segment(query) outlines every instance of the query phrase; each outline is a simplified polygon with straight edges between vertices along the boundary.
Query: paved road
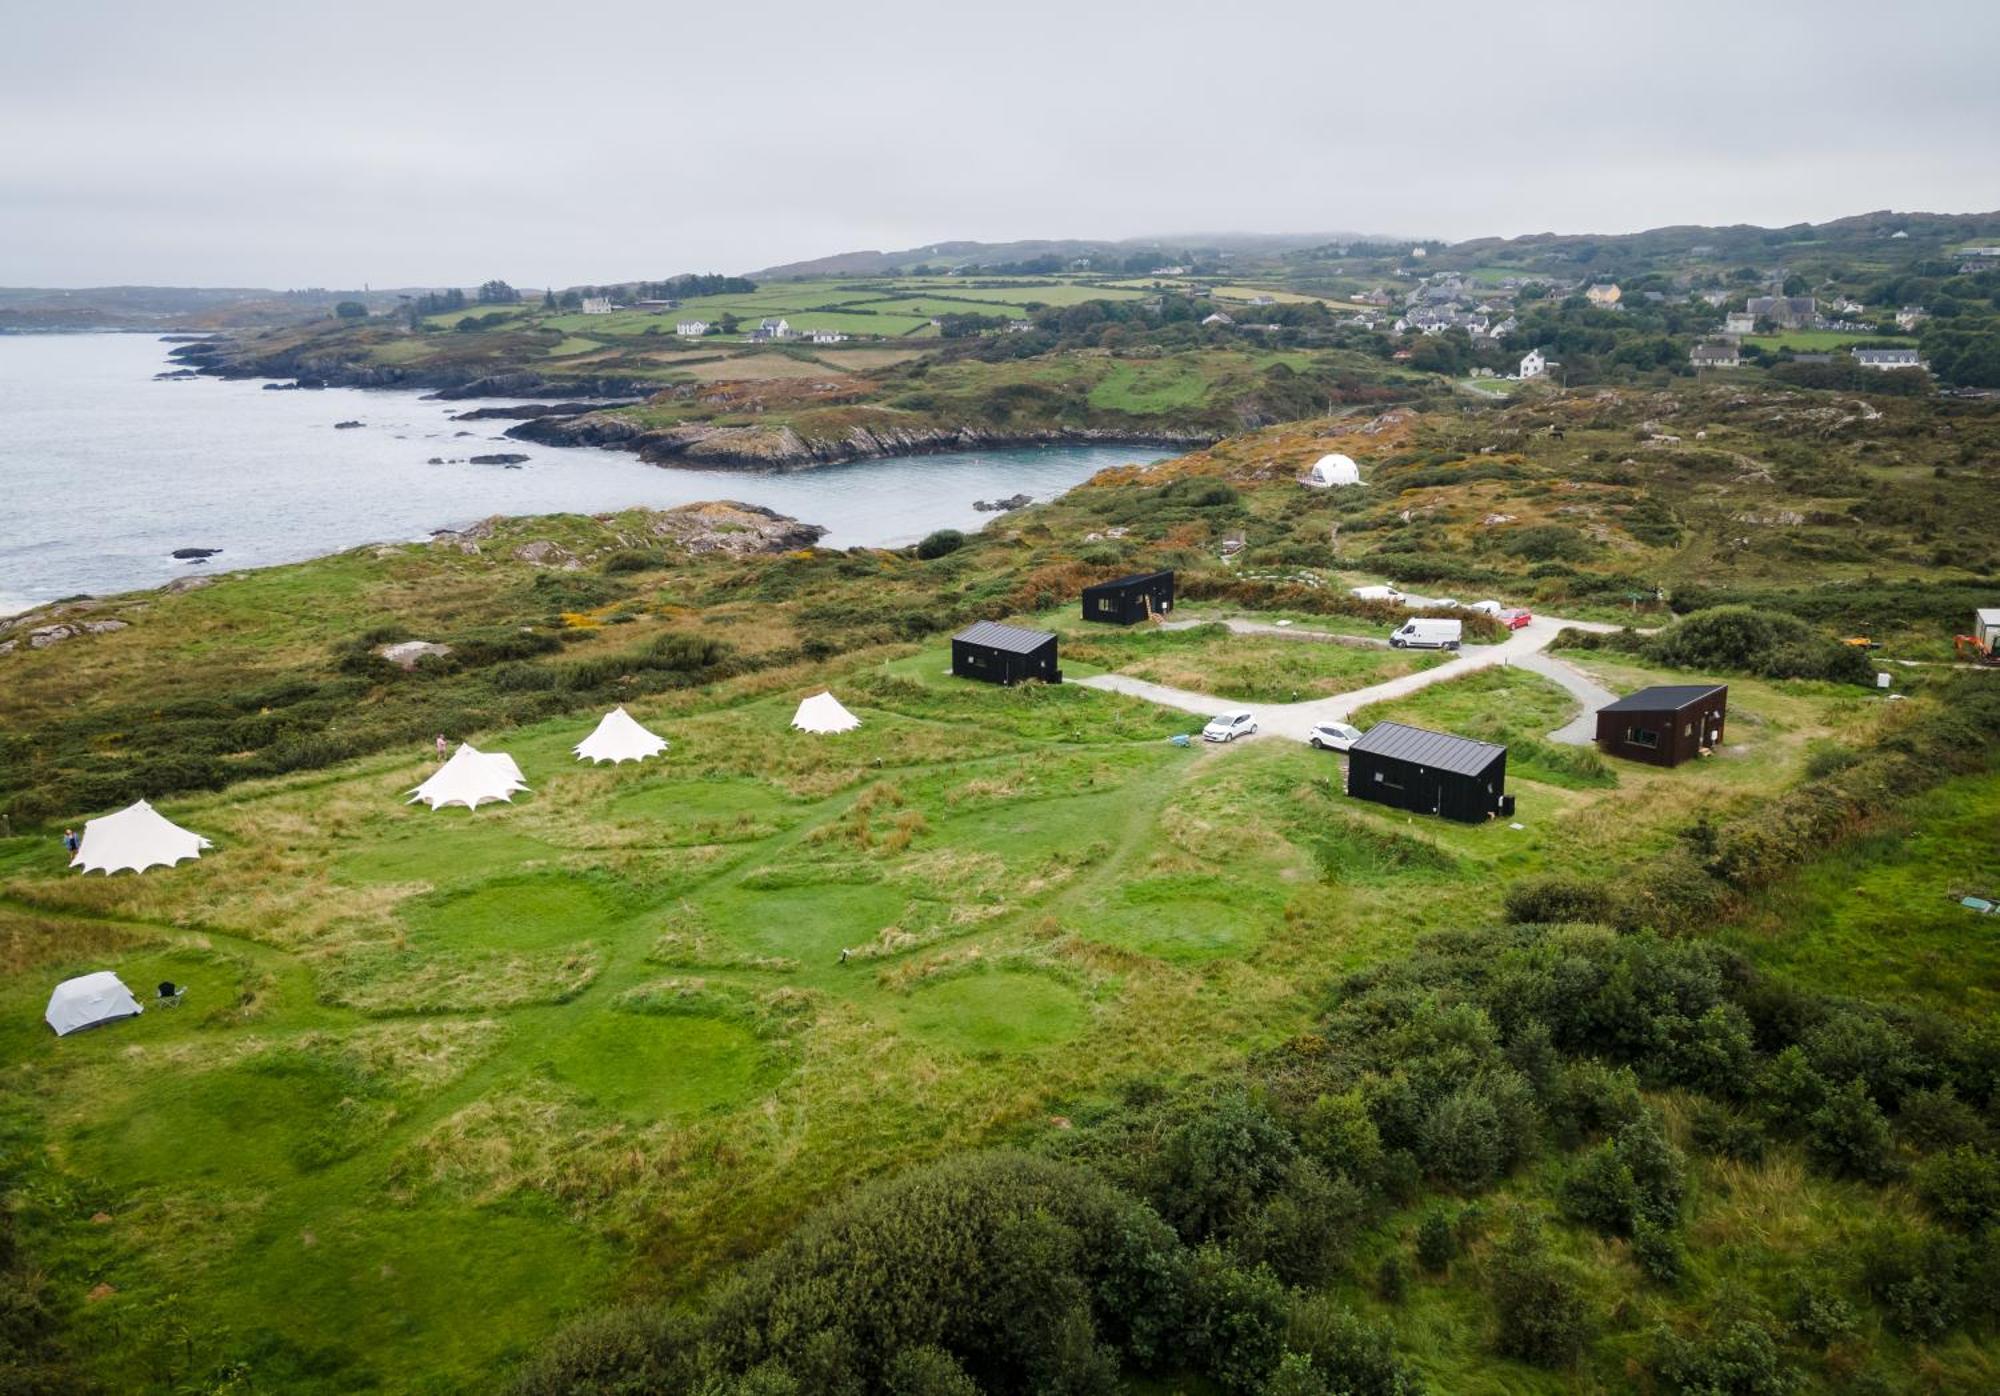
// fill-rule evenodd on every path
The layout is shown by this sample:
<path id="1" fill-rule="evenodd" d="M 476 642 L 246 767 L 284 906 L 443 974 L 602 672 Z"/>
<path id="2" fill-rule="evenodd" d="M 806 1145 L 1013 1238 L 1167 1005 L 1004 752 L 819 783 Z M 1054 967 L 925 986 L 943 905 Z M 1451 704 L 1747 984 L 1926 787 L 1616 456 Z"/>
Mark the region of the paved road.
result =
<path id="1" fill-rule="evenodd" d="M 1547 653 L 1535 653 L 1516 661 L 1522 666 L 1549 678 L 1566 689 L 1582 703 L 1581 711 L 1569 723 L 1547 734 L 1552 741 L 1575 746 L 1589 746 L 1595 743 L 1597 710 L 1618 697 L 1577 668 Z"/>
<path id="2" fill-rule="evenodd" d="M 1611 701 L 1612 696 L 1571 667 L 1541 654 L 1564 627 L 1611 632 L 1618 627 L 1539 616 L 1498 645 L 1467 646 L 1437 666 L 1347 693 L 1290 704 L 1253 705 L 1113 674 L 1075 680 L 1083 686 L 1123 693 L 1206 718 L 1227 709 L 1248 706 L 1256 713 L 1260 732 L 1304 742 L 1316 723 L 1348 720 L 1354 712 L 1373 703 L 1399 697 L 1494 665 L 1522 663 L 1562 684 L 1588 705 L 1579 722 L 1590 716 L 1596 704 Z M 1573 722 L 1560 731 L 1569 732 L 1578 725 Z"/>

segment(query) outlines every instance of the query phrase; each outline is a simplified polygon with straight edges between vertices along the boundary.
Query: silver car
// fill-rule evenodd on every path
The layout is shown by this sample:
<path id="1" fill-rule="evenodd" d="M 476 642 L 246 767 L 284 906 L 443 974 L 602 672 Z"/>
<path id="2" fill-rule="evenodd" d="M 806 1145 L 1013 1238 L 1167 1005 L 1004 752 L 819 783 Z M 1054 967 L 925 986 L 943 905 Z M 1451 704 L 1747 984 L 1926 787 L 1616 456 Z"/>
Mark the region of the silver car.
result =
<path id="1" fill-rule="evenodd" d="M 1253 714 L 1247 710 L 1232 710 L 1221 714 L 1210 720 L 1202 730 L 1202 739 L 1212 742 L 1230 742 L 1241 736 L 1253 734 L 1258 730 Z"/>

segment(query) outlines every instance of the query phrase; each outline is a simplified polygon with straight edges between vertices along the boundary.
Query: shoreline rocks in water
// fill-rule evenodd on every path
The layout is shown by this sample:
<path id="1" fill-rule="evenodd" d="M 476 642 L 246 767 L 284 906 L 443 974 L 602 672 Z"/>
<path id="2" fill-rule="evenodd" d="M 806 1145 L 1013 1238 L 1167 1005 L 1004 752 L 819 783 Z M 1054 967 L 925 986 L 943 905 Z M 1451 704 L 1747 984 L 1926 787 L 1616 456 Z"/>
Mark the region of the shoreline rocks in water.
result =
<path id="1" fill-rule="evenodd" d="M 514 467 L 526 462 L 530 459 L 529 455 L 518 453 L 490 453 L 469 457 L 469 463 L 477 465 L 494 465 Z"/>
<path id="2" fill-rule="evenodd" d="M 184 547 L 173 550 L 170 555 L 173 559 L 188 561 L 201 561 L 220 553 L 223 549 L 217 548 Z"/>
<path id="3" fill-rule="evenodd" d="M 1026 507 L 1033 502 L 1032 495 L 1020 493 L 1007 498 L 990 501 L 981 500 L 975 502 L 973 507 L 980 512 L 1009 512 Z"/>
<path id="4" fill-rule="evenodd" d="M 334 423 L 334 430 L 344 430 L 360 428 L 364 426 L 364 423 L 358 420 L 347 420 Z"/>

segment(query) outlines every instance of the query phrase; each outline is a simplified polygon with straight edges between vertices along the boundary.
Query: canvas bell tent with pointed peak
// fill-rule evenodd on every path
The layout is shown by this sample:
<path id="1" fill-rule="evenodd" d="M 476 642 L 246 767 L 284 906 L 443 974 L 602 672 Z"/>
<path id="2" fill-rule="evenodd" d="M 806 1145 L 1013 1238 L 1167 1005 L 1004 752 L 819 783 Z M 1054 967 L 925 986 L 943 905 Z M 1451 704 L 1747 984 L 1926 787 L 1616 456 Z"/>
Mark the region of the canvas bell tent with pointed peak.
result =
<path id="1" fill-rule="evenodd" d="M 591 734 L 574 747 L 578 759 L 599 763 L 609 761 L 615 764 L 630 760 L 643 760 L 658 754 L 668 747 L 667 741 L 642 726 L 620 706 L 605 715 Z"/>
<path id="2" fill-rule="evenodd" d="M 518 765 L 506 753 L 484 753 L 463 742 L 447 763 L 410 793 L 409 803 L 426 802 L 434 811 L 456 804 L 474 810 L 483 802 L 510 801 L 515 792 L 528 789 Z"/>
<path id="3" fill-rule="evenodd" d="M 861 726 L 861 720 L 842 705 L 830 692 L 823 691 L 807 698 L 801 702 L 792 721 L 792 726 L 800 730 L 816 733 L 837 733 L 853 730 Z"/>
<path id="4" fill-rule="evenodd" d="M 142 1007 L 126 985 L 112 971 L 100 971 L 63 981 L 54 988 L 45 1013 L 45 1021 L 59 1037 L 105 1023 L 140 1015 Z"/>
<path id="5" fill-rule="evenodd" d="M 1330 453 L 1321 457 L 1311 468 L 1303 478 L 1303 483 L 1311 487 L 1320 488 L 1355 486 L 1362 484 L 1357 464 L 1353 459 L 1343 453 Z"/>
<path id="6" fill-rule="evenodd" d="M 156 866 L 172 866 L 183 860 L 199 857 L 202 851 L 213 846 L 209 840 L 179 827 L 159 814 L 143 799 L 119 812 L 88 821 L 70 866 L 81 868 L 84 872 L 101 871 L 108 875 L 125 869 L 138 873 Z"/>

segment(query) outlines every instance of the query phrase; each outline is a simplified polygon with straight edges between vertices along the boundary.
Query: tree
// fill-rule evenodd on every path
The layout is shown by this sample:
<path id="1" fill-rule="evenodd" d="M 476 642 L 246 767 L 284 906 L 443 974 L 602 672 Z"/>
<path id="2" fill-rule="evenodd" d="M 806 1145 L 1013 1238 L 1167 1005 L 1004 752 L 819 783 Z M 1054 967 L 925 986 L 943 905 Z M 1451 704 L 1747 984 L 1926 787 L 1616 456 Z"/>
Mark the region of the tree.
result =
<path id="1" fill-rule="evenodd" d="M 511 304 L 520 302 L 521 298 L 520 292 L 503 280 L 493 279 L 481 284 L 477 292 L 477 299 L 482 304 Z"/>
<path id="2" fill-rule="evenodd" d="M 544 294 L 542 304 L 543 310 L 552 311 L 559 309 L 555 294 L 552 289 L 547 289 Z"/>
<path id="3" fill-rule="evenodd" d="M 342 319 L 356 319 L 365 318 L 368 313 L 365 304 L 352 300 L 345 300 L 338 303 L 334 309 L 335 315 Z"/>

